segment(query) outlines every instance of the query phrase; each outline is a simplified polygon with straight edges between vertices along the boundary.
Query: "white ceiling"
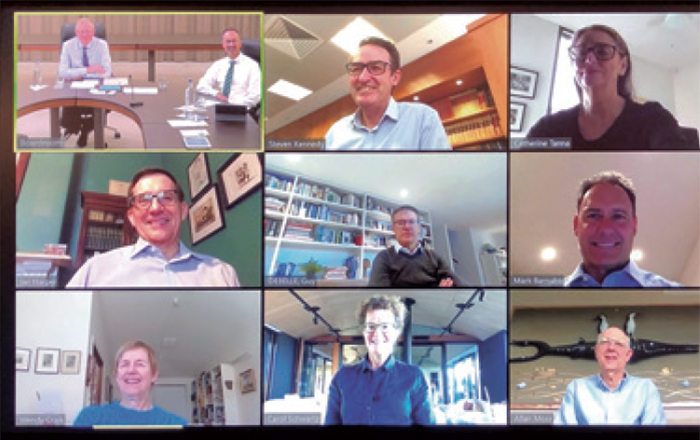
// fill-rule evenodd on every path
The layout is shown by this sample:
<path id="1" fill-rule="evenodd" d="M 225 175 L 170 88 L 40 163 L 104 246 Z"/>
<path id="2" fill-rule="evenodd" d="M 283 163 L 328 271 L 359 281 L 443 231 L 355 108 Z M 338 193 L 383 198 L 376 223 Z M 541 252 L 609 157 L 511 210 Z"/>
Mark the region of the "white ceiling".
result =
<path id="1" fill-rule="evenodd" d="M 161 378 L 192 377 L 223 362 L 234 364 L 238 361 L 258 362 L 261 330 L 261 296 L 259 291 L 95 291 L 96 322 L 108 342 L 102 353 L 106 371 L 111 371 L 114 354 L 123 343 L 130 340 L 141 340 L 153 346 L 159 358 Z M 169 346 L 165 338 L 174 338 L 174 345 Z"/>
<path id="2" fill-rule="evenodd" d="M 696 152 L 652 153 L 513 153 L 510 157 L 510 220 L 509 233 L 510 267 L 511 275 L 569 275 L 581 260 L 573 230 L 573 218 L 576 212 L 576 197 L 580 181 L 601 171 L 616 170 L 631 178 L 637 190 L 637 206 L 638 228 L 634 246 L 645 253 L 639 266 L 678 282 L 691 254 L 700 239 L 700 155 Z M 548 245 L 558 250 L 558 258 L 546 264 L 539 259 L 540 250 Z"/>
<path id="3" fill-rule="evenodd" d="M 573 30 L 596 23 L 607 25 L 617 30 L 627 43 L 632 55 L 645 60 L 652 64 L 669 69 L 677 69 L 698 64 L 700 60 L 700 14 L 672 14 L 656 13 L 632 14 L 628 13 L 622 14 L 606 13 L 608 14 L 537 14 L 542 18 Z M 679 23 L 681 27 L 673 27 L 672 22 Z"/>
<path id="4" fill-rule="evenodd" d="M 367 290 L 317 290 L 294 290 L 310 307 L 320 307 L 319 314 L 335 329 L 339 329 L 342 336 L 360 336 L 361 332 L 356 317 L 357 310 L 361 300 L 379 294 L 406 296 L 414 299 L 412 320 L 414 325 L 428 327 L 439 330 L 447 327 L 460 310 L 455 305 L 467 303 L 476 290 L 449 289 L 429 290 L 383 290 L 379 292 Z M 265 323 L 292 336 L 307 340 L 319 336 L 331 334 L 323 323 L 313 324 L 311 313 L 305 309 L 301 302 L 286 290 L 265 291 Z M 505 290 L 486 290 L 483 301 L 479 301 L 478 295 L 473 299 L 474 306 L 464 311 L 452 325 L 453 334 L 467 335 L 478 341 L 484 341 L 507 327 L 507 296 Z"/>
<path id="5" fill-rule="evenodd" d="M 453 230 L 463 230 L 470 227 L 499 232 L 505 231 L 507 222 L 506 205 L 506 180 L 507 162 L 505 153 L 424 154 L 400 153 L 338 154 L 330 155 L 322 153 L 308 154 L 268 153 L 265 157 L 266 166 L 291 171 L 345 188 L 367 193 L 393 201 L 411 204 L 431 213 L 433 224 L 444 223 Z M 402 189 L 408 190 L 409 196 L 402 200 L 399 194 Z"/>
<path id="6" fill-rule="evenodd" d="M 271 93 L 266 93 L 266 131 L 273 131 L 347 94 L 348 90 L 346 74 L 344 68 L 349 55 L 329 41 L 335 34 L 358 16 L 363 18 L 396 43 L 401 55 L 401 63 L 404 65 L 438 48 L 457 37 L 465 33 L 467 24 L 484 14 L 459 15 L 415 14 L 393 14 L 389 15 L 369 14 L 344 14 L 330 15 L 309 14 L 305 15 L 286 15 L 285 17 L 321 40 L 321 44 L 308 55 L 300 60 L 291 48 L 285 50 L 276 45 L 268 43 L 265 48 L 265 83 L 268 88 L 281 78 L 311 90 L 313 94 L 299 102 L 278 96 Z M 267 35 L 271 23 L 279 19 L 279 15 L 265 15 L 265 30 Z"/>

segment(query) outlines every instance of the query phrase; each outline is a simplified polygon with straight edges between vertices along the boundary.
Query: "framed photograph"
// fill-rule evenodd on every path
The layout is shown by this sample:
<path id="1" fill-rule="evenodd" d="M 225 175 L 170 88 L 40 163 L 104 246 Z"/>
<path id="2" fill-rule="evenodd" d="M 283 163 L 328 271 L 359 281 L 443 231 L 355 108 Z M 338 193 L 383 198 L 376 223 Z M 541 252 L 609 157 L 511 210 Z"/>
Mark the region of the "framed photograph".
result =
<path id="1" fill-rule="evenodd" d="M 511 102 L 510 107 L 509 119 L 510 127 L 510 132 L 518 132 L 522 131 L 524 117 L 526 106 L 526 104 L 522 103 L 515 102 Z"/>
<path id="2" fill-rule="evenodd" d="M 199 153 L 188 166 L 187 171 L 188 180 L 190 191 L 190 200 L 194 201 L 211 183 L 210 170 L 208 159 L 206 153 Z"/>
<path id="3" fill-rule="evenodd" d="M 61 374 L 79 374 L 80 368 L 80 362 L 81 352 L 76 350 L 74 351 L 70 350 L 66 350 L 61 353 Z"/>
<path id="4" fill-rule="evenodd" d="M 262 167 L 260 157 L 257 153 L 240 153 L 233 156 L 218 169 L 218 181 L 222 185 L 223 195 L 223 202 L 228 210 L 235 204 L 243 200 L 251 191 L 262 183 Z"/>
<path id="5" fill-rule="evenodd" d="M 210 237 L 225 227 L 225 223 L 218 196 L 217 185 L 210 185 L 196 201 L 191 206 L 189 210 L 189 219 L 191 238 L 193 245 L 195 245 Z"/>
<path id="6" fill-rule="evenodd" d="M 16 348 L 16 371 L 29 371 L 30 368 L 31 352 L 29 349 L 20 348 Z"/>
<path id="7" fill-rule="evenodd" d="M 510 92 L 511 96 L 516 96 L 528 98 L 534 98 L 536 93 L 536 89 L 538 76 L 537 72 L 513 66 L 510 67 Z"/>
<path id="8" fill-rule="evenodd" d="M 58 374 L 59 370 L 60 353 L 60 349 L 42 348 L 37 348 L 37 351 L 35 365 L 35 372 L 39 374 Z"/>
<path id="9" fill-rule="evenodd" d="M 255 391 L 256 389 L 254 370 L 253 369 L 249 369 L 239 374 L 241 393 L 243 394 Z"/>

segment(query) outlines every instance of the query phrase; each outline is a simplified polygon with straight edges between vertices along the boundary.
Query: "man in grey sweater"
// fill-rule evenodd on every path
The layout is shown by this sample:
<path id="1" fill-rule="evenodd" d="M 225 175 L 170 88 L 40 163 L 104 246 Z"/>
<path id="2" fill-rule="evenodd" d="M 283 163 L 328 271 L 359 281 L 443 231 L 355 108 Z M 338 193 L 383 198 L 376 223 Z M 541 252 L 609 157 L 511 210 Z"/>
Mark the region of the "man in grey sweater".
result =
<path id="1" fill-rule="evenodd" d="M 447 262 L 434 251 L 424 248 L 420 243 L 421 226 L 417 209 L 409 204 L 397 208 L 391 216 L 392 226 L 397 242 L 392 246 L 380 252 L 373 261 L 369 285 L 371 287 L 397 287 L 401 288 L 414 287 L 462 287 L 466 286 L 451 270 Z"/>

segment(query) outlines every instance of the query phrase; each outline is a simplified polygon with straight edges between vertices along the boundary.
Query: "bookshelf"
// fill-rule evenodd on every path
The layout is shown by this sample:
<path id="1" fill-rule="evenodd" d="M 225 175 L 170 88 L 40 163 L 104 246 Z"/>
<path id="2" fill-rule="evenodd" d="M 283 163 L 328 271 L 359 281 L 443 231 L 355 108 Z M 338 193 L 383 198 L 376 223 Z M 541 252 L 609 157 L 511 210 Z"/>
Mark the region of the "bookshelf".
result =
<path id="1" fill-rule="evenodd" d="M 108 194 L 83 191 L 81 195 L 82 216 L 76 261 L 78 268 L 87 260 L 96 254 L 111 250 L 118 247 L 134 243 L 138 237 L 127 218 L 128 203 L 126 197 Z"/>
<path id="2" fill-rule="evenodd" d="M 264 230 L 267 267 L 264 273 L 269 277 L 303 277 L 306 258 L 294 262 L 294 251 L 303 251 L 332 253 L 337 264 L 329 266 L 325 265 L 326 270 L 318 283 L 323 284 L 349 284 L 367 282 L 366 275 L 371 261 L 378 252 L 393 244 L 394 236 L 391 226 L 391 212 L 402 204 L 382 198 L 293 173 L 274 169 L 267 169 L 265 176 L 265 207 Z M 419 210 L 422 233 L 422 245 L 433 249 L 433 233 L 429 212 Z"/>
<path id="3" fill-rule="evenodd" d="M 210 370 L 202 371 L 196 379 L 192 381 L 191 388 L 192 419 L 191 424 L 196 425 L 213 426 L 230 425 L 234 423 L 235 417 L 234 413 L 235 399 L 234 385 L 235 375 L 233 366 L 226 364 L 219 364 Z"/>

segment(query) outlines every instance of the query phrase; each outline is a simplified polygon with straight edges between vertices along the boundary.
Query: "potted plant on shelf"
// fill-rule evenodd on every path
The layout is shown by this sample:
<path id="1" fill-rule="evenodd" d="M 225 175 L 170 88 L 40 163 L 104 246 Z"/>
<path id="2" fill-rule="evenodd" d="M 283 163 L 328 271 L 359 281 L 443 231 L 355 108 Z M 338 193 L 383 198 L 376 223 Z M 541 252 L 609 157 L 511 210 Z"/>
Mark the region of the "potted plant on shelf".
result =
<path id="1" fill-rule="evenodd" d="M 325 267 L 319 264 L 315 259 L 311 258 L 309 261 L 299 266 L 299 267 L 306 275 L 306 279 L 317 279 L 317 274 L 325 272 Z"/>

